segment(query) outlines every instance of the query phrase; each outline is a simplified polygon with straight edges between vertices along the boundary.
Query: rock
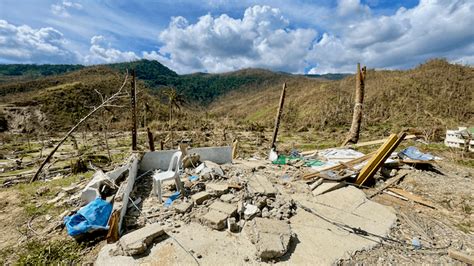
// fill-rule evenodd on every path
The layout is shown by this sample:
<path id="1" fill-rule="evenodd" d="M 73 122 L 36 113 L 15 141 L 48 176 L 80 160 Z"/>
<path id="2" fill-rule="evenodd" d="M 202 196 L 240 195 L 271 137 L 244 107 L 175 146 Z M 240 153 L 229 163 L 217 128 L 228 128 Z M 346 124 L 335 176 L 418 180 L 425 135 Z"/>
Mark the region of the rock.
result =
<path id="1" fill-rule="evenodd" d="M 260 213 L 260 209 L 256 206 L 251 204 L 246 204 L 245 206 L 244 215 L 244 219 L 249 220 L 256 216 Z"/>
<path id="2" fill-rule="evenodd" d="M 254 176 L 249 178 L 248 186 L 250 192 L 256 194 L 260 194 L 268 196 L 275 196 L 276 192 L 276 190 L 273 186 L 271 182 L 265 177 L 260 175 L 256 175 Z"/>
<path id="3" fill-rule="evenodd" d="M 254 243 L 257 249 L 257 255 L 263 260 L 267 260 L 277 258 L 283 256 L 287 252 L 288 248 L 292 235 L 290 227 L 287 223 L 280 221 L 273 220 L 261 218 L 255 218 L 252 223 L 249 232 L 251 241 Z"/>
<path id="4" fill-rule="evenodd" d="M 267 207 L 266 207 L 262 209 L 262 216 L 263 218 L 267 218 L 270 217 L 270 212 L 269 212 Z"/>
<path id="5" fill-rule="evenodd" d="M 214 210 L 210 210 L 207 214 L 202 217 L 201 218 L 201 222 L 205 225 L 209 226 L 209 227 L 217 230 L 221 230 L 225 228 L 226 226 L 227 215 L 224 213 Z"/>
<path id="6" fill-rule="evenodd" d="M 225 194 L 221 196 L 220 199 L 221 201 L 226 202 L 230 202 L 236 197 L 232 194 Z"/>
<path id="7" fill-rule="evenodd" d="M 206 191 L 213 195 L 218 196 L 220 196 L 228 192 L 228 186 L 227 184 L 217 183 L 210 183 L 206 184 Z"/>
<path id="8" fill-rule="evenodd" d="M 212 210 L 215 210 L 223 213 L 227 215 L 227 217 L 229 217 L 235 215 L 237 211 L 237 206 L 230 204 L 218 201 L 217 201 L 212 204 L 208 207 Z"/>
<path id="9" fill-rule="evenodd" d="M 240 229 L 238 224 L 236 223 L 236 219 L 233 217 L 231 217 L 227 219 L 228 230 L 235 233 L 239 232 L 239 228 Z"/>
<path id="10" fill-rule="evenodd" d="M 194 202 L 182 202 L 182 203 L 174 205 L 175 212 L 180 214 L 189 212 L 192 208 L 194 204 L 192 203 Z"/>
<path id="11" fill-rule="evenodd" d="M 121 237 L 117 244 L 117 248 L 111 251 L 112 255 L 119 255 L 128 256 L 137 255 L 142 253 L 146 251 L 149 245 L 158 237 L 165 233 L 160 224 L 156 223 L 155 224 L 147 225 L 142 228 L 127 234 Z"/>
<path id="12" fill-rule="evenodd" d="M 209 199 L 211 195 L 207 192 L 206 191 L 202 191 L 202 192 L 197 193 L 191 196 L 192 200 L 198 205 L 202 204 L 205 200 Z"/>

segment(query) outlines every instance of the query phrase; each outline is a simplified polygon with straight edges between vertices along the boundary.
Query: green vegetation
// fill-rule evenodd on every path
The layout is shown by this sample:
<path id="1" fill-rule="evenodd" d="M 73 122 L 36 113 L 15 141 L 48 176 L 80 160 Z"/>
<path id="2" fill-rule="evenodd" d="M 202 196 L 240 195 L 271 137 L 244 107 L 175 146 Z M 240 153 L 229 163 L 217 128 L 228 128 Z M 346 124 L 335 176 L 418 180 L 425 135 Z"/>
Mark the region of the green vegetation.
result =
<path id="1" fill-rule="evenodd" d="M 55 75 L 61 74 L 72 71 L 79 70 L 85 66 L 79 65 L 73 65 L 59 64 L 55 65 L 47 64 L 42 65 L 30 64 L 0 64 L 0 76 L 18 76 L 33 77 L 37 77 Z"/>
<path id="2" fill-rule="evenodd" d="M 77 264 L 80 260 L 82 256 L 83 245 L 79 244 L 73 240 L 70 239 L 66 240 L 59 240 L 46 242 L 42 242 L 38 240 L 34 240 L 27 242 L 25 246 L 21 249 L 17 263 L 19 265 L 70 265 Z"/>

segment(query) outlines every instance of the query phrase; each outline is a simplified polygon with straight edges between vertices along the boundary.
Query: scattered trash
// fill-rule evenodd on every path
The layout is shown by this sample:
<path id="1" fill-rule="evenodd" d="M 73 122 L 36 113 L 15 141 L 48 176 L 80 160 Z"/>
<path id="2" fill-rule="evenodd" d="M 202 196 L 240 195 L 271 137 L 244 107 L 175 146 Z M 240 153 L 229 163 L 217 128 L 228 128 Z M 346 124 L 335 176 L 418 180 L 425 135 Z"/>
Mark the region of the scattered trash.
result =
<path id="1" fill-rule="evenodd" d="M 412 244 L 415 250 L 416 249 L 421 249 L 422 245 L 421 247 L 421 243 L 420 240 L 416 237 L 415 236 L 412 240 Z"/>
<path id="2" fill-rule="evenodd" d="M 434 160 L 437 158 L 431 154 L 423 153 L 417 149 L 419 148 L 413 147 L 415 146 L 411 146 L 403 150 L 398 153 L 398 156 L 403 159 L 409 159 L 413 160 L 428 161 Z"/>
<path id="3" fill-rule="evenodd" d="M 175 200 L 179 198 L 181 194 L 180 193 L 179 191 L 178 191 L 174 193 L 165 201 L 164 206 L 165 207 L 167 208 L 171 206 Z"/>

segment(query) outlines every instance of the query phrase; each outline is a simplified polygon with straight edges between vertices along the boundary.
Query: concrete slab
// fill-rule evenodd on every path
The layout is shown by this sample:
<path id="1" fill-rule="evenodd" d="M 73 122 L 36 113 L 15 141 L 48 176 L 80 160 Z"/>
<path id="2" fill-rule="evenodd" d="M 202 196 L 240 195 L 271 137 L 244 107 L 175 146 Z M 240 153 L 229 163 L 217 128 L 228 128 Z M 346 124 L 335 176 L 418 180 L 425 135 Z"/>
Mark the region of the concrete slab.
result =
<path id="1" fill-rule="evenodd" d="M 220 196 L 228 192 L 228 184 L 222 183 L 210 183 L 206 184 L 206 191 L 216 196 Z"/>
<path id="2" fill-rule="evenodd" d="M 299 208 L 297 214 L 290 219 L 292 231 L 296 234 L 297 244 L 294 251 L 289 259 L 293 265 L 306 264 L 310 262 L 315 265 L 327 265 L 334 264 L 337 260 L 347 258 L 353 253 L 358 250 L 370 249 L 379 243 L 380 239 L 373 237 L 356 235 L 348 232 L 343 229 Z M 393 209 L 371 201 L 367 199 L 364 192 L 352 186 L 347 186 L 316 197 L 310 195 L 300 194 L 291 195 L 294 200 L 313 210 L 317 213 L 328 219 L 354 227 L 363 229 L 371 233 L 383 236 L 387 236 L 391 227 L 396 223 L 396 216 Z"/>
<path id="3" fill-rule="evenodd" d="M 290 241 L 292 235 L 290 227 L 286 222 L 277 220 L 273 220 L 262 218 L 255 218 L 249 225 L 250 228 L 246 230 L 249 234 L 252 241 L 257 248 L 257 256 L 264 260 L 270 260 L 268 259 L 278 258 L 282 256 L 287 252 Z"/>
<path id="4" fill-rule="evenodd" d="M 230 204 L 218 201 L 217 201 L 213 203 L 208 207 L 212 210 L 215 210 L 223 213 L 227 215 L 227 217 L 229 217 L 235 215 L 237 211 L 237 205 Z"/>
<path id="5" fill-rule="evenodd" d="M 182 202 L 178 204 L 174 204 L 173 207 L 177 213 L 185 213 L 189 212 L 192 208 L 194 204 L 193 202 Z"/>
<path id="6" fill-rule="evenodd" d="M 191 198 L 194 202 L 196 205 L 200 205 L 203 202 L 211 197 L 211 196 L 208 192 L 204 191 L 202 191 L 192 195 Z"/>
<path id="7" fill-rule="evenodd" d="M 225 146 L 223 147 L 206 147 L 196 148 L 188 150 L 188 153 L 194 153 L 199 154 L 201 161 L 207 160 L 219 164 L 232 163 L 232 146 Z M 167 170 L 172 156 L 177 150 L 166 150 L 164 151 L 159 151 L 149 152 L 145 153 L 140 163 L 139 168 L 142 171 L 146 171 L 156 169 Z"/>
<path id="8" fill-rule="evenodd" d="M 255 175 L 248 178 L 248 182 L 249 190 L 250 192 L 256 194 L 260 194 L 268 196 L 275 196 L 276 192 L 276 190 L 273 186 L 271 182 L 264 176 L 260 175 Z"/>
<path id="9" fill-rule="evenodd" d="M 321 184 L 312 191 L 312 194 L 315 196 L 321 195 L 323 193 L 328 190 L 335 188 L 341 184 L 338 182 L 324 182 Z"/>
<path id="10" fill-rule="evenodd" d="M 146 251 L 147 247 L 158 237 L 164 234 L 164 230 L 162 228 L 160 224 L 156 223 L 155 224 L 151 224 L 122 236 L 116 245 L 117 248 L 113 251 L 114 255 L 125 255 L 129 256 L 141 254 Z"/>
<path id="11" fill-rule="evenodd" d="M 228 217 L 226 214 L 215 210 L 211 210 L 200 219 L 203 225 L 205 225 L 213 229 L 220 230 L 224 229 L 226 226 L 226 221 Z"/>

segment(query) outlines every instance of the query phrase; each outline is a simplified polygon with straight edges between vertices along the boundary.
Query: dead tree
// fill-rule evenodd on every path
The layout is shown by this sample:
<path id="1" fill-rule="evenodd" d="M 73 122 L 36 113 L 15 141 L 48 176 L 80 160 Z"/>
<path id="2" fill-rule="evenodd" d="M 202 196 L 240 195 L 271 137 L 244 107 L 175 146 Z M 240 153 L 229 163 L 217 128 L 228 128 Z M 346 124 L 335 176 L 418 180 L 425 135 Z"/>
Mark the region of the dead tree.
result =
<path id="1" fill-rule="evenodd" d="M 275 120 L 275 125 L 272 139 L 270 149 L 275 148 L 275 143 L 276 141 L 279 128 L 281 115 L 283 110 L 284 101 L 286 90 L 286 83 L 284 83 L 283 86 L 280 99 L 279 105 L 277 113 Z"/>
<path id="2" fill-rule="evenodd" d="M 72 127 L 53 149 L 40 166 L 33 177 L 30 180 L 31 183 L 38 179 L 38 177 L 44 167 L 53 156 L 58 149 L 73 132 L 84 122 L 94 114 L 101 109 L 105 107 L 114 107 L 112 103 L 119 98 L 124 95 L 123 89 L 127 82 L 128 78 L 128 71 L 123 83 L 117 92 L 116 92 L 108 98 L 104 96 L 96 90 L 99 95 L 101 99 L 101 103 L 99 106 L 95 107 L 75 125 Z"/>
<path id="3" fill-rule="evenodd" d="M 132 121 L 132 150 L 135 151 L 137 150 L 137 125 L 136 106 L 136 89 L 135 70 L 132 70 L 131 92 L 131 105 L 132 117 L 131 115 Z"/>
<path id="4" fill-rule="evenodd" d="M 360 67 L 360 63 L 358 63 L 357 66 L 356 80 L 355 101 L 353 116 L 351 127 L 350 131 L 348 136 L 342 145 L 342 146 L 346 146 L 348 144 L 354 144 L 358 142 L 359 138 L 363 112 L 363 104 L 365 84 L 366 70 L 365 65 L 361 71 Z"/>

